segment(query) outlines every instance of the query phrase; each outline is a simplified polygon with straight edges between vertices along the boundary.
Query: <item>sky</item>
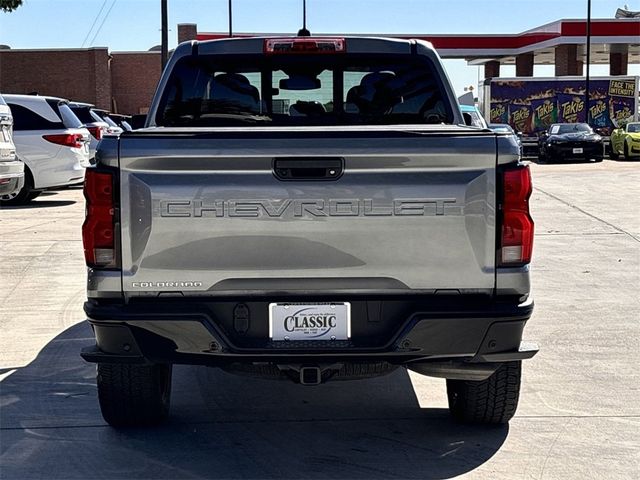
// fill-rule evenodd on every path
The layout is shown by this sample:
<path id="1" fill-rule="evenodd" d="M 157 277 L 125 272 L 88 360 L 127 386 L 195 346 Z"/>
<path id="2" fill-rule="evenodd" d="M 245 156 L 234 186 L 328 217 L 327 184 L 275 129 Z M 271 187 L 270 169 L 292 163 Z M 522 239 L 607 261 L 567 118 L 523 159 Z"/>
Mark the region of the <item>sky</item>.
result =
<path id="1" fill-rule="evenodd" d="M 307 0 L 307 27 L 314 33 L 414 33 L 418 34 L 457 33 L 518 33 L 563 18 L 585 18 L 587 0 Z M 160 43 L 160 0 L 24 0 L 22 6 L 12 13 L 0 13 L 0 43 L 15 48 L 74 48 L 93 46 L 105 46 L 114 51 L 146 50 Z M 302 0 L 233 0 L 233 32 L 297 32 L 302 22 Z M 198 31 L 219 32 L 228 30 L 227 0 L 169 0 L 169 49 L 177 45 L 177 23 L 198 23 Z M 466 65 L 465 60 L 445 60 L 445 66 L 457 93 L 461 94 L 466 86 L 478 84 L 479 68 Z M 627 4 L 631 10 L 640 10 L 640 0 L 592 0 L 592 18 L 612 18 L 617 8 Z M 535 76 L 553 76 L 553 66 L 537 66 L 534 72 Z M 608 66 L 593 66 L 591 72 L 595 76 L 608 74 Z M 501 76 L 514 76 L 514 67 L 502 66 Z M 640 65 L 629 65 L 629 75 L 640 75 Z"/>

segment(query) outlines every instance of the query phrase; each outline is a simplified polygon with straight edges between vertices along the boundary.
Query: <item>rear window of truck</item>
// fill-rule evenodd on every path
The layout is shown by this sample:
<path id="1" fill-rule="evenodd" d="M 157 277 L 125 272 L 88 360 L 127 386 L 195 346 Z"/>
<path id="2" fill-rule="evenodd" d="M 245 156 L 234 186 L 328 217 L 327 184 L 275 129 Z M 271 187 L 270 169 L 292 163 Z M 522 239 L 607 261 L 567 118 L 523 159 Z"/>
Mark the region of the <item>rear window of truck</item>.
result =
<path id="1" fill-rule="evenodd" d="M 353 54 L 336 55 L 206 55 L 182 58 L 177 62 L 170 75 L 156 114 L 156 126 L 190 127 L 253 125 L 265 126 L 431 124 L 452 123 L 453 115 L 440 79 L 429 59 L 417 55 Z"/>

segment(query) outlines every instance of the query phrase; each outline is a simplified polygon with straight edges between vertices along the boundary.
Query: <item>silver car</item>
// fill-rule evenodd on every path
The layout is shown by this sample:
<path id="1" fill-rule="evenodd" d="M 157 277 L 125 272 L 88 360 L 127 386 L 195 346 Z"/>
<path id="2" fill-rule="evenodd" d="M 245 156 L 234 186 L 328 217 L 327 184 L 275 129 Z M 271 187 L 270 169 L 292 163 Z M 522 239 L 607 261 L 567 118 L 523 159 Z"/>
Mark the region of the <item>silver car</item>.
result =
<path id="1" fill-rule="evenodd" d="M 70 102 L 69 107 L 81 122 L 83 123 L 83 127 L 87 129 L 91 134 L 90 138 L 89 149 L 90 161 L 93 165 L 95 163 L 94 159 L 98 143 L 102 139 L 103 135 L 109 132 L 110 125 L 94 112 L 94 107 L 92 104 L 77 102 Z"/>
<path id="2" fill-rule="evenodd" d="M 1 95 L 0 96 L 0 195 L 4 198 L 11 198 L 17 194 L 24 185 L 24 164 L 16 158 L 16 151 L 13 139 L 13 119 L 11 111 Z"/>
<path id="3" fill-rule="evenodd" d="M 16 148 L 16 155 L 24 163 L 25 175 L 23 188 L 12 198 L 1 198 L 2 204 L 21 204 L 34 200 L 43 190 L 82 183 L 85 175 L 85 169 L 89 164 L 89 131 L 82 127 L 82 123 L 68 106 L 68 102 L 62 98 L 32 95 L 4 94 L 4 99 L 12 111 L 14 133 L 13 137 Z"/>

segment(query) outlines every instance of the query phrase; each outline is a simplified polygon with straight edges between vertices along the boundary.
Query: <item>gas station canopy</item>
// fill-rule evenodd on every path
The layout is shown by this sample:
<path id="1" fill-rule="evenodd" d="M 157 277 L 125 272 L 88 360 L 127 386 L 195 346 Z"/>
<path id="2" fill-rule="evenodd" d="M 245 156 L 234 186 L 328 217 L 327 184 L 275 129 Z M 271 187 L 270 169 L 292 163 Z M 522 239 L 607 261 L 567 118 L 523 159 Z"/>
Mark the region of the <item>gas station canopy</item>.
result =
<path id="1" fill-rule="evenodd" d="M 427 34 L 423 33 L 409 34 L 369 34 L 374 36 L 424 39 L 432 43 L 442 58 L 453 58 L 466 59 L 470 65 L 480 65 L 496 61 L 503 65 L 516 64 L 517 57 L 525 55 L 531 59 L 533 64 L 556 64 L 556 49 L 563 45 L 576 45 L 576 61 L 584 63 L 587 28 L 587 22 L 583 19 L 562 19 L 521 33 L 509 34 Z M 615 19 L 591 19 L 591 64 L 609 64 L 611 60 L 610 54 L 626 55 L 627 63 L 640 63 L 640 18 L 619 18 Z M 205 40 L 229 37 L 227 33 L 213 33 L 197 32 L 197 40 Z M 267 36 L 284 34 L 260 33 L 241 33 L 233 36 Z"/>

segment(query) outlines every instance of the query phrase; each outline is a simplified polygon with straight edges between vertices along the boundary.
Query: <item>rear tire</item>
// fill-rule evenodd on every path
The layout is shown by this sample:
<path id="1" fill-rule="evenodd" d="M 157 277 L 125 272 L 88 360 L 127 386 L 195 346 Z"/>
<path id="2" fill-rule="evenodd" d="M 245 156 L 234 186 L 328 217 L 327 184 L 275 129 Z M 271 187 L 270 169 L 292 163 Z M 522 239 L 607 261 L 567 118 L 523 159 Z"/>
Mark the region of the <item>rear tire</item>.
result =
<path id="1" fill-rule="evenodd" d="M 27 197 L 27 201 L 30 201 L 38 197 L 43 192 L 40 190 L 34 190 L 30 191 Z"/>
<path id="2" fill-rule="evenodd" d="M 541 152 L 538 155 L 538 159 L 537 163 L 540 164 L 548 163 L 547 162 L 547 156 Z"/>
<path id="3" fill-rule="evenodd" d="M 631 160 L 632 160 L 632 156 L 630 152 L 629 144 L 626 141 L 624 144 L 624 159 L 628 161 Z"/>
<path id="4" fill-rule="evenodd" d="M 521 360 L 502 364 L 487 380 L 477 381 L 447 380 L 447 390 L 450 413 L 456 421 L 474 424 L 505 424 L 514 416 L 518 403 L 521 378 Z"/>
<path id="5" fill-rule="evenodd" d="M 172 370 L 172 366 L 163 364 L 145 365 L 115 364 L 97 364 L 97 384 L 99 401 L 102 415 L 106 422 L 115 427 L 131 427 L 156 425 L 167 419 L 169 413 Z"/>
<path id="6" fill-rule="evenodd" d="M 613 146 L 613 144 L 610 144 L 609 158 L 613 160 L 617 160 L 619 157 L 618 153 L 615 150 Z"/>

